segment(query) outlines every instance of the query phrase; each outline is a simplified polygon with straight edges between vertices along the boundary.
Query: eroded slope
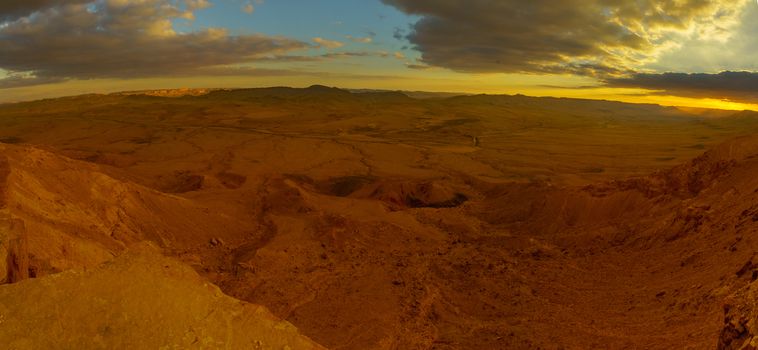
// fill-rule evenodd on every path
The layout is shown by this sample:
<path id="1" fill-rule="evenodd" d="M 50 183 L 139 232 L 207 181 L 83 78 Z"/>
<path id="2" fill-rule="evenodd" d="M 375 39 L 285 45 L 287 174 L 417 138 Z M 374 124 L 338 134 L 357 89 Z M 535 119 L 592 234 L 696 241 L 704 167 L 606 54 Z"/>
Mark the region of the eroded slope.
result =
<path id="1" fill-rule="evenodd" d="M 275 317 L 263 307 L 241 302 L 225 295 L 216 287 L 206 282 L 191 269 L 172 259 L 165 258 L 153 247 L 143 245 L 133 248 L 118 258 L 90 271 L 73 270 L 49 276 L 0 287 L 0 341 L 6 349 L 233 349 L 323 349 L 300 334 L 294 326 Z"/>

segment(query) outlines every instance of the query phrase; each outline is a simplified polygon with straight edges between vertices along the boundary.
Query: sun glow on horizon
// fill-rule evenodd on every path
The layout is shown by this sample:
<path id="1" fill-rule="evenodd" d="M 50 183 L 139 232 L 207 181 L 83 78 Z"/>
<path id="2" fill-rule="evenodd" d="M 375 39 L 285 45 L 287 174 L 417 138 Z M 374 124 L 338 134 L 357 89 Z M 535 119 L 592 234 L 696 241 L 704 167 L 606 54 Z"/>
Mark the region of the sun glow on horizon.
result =
<path id="1" fill-rule="evenodd" d="M 277 86 L 287 86 L 302 88 L 317 84 L 347 89 L 368 89 L 435 92 L 446 93 L 504 95 L 522 95 L 538 97 L 570 98 L 594 100 L 605 100 L 641 104 L 657 104 L 663 106 L 729 110 L 749 110 L 758 111 L 758 104 L 754 104 L 707 98 L 692 98 L 657 94 L 653 91 L 629 88 L 569 88 L 534 86 L 505 86 L 496 79 L 482 78 L 473 81 L 452 79 L 448 77 L 441 77 L 437 79 L 408 79 L 402 78 L 390 79 L 378 78 L 374 80 L 353 78 L 348 76 L 326 80 L 310 77 L 290 78 L 290 84 L 282 84 L 277 77 L 264 77 L 256 78 L 231 76 L 225 78 L 221 85 L 216 77 L 196 77 L 163 79 L 159 78 L 124 80 L 105 79 L 93 80 L 76 80 L 40 86 L 13 88 L 14 94 L 0 94 L 0 104 L 95 93 L 107 94 L 116 92 L 150 90 L 192 88 L 261 88 Z"/>

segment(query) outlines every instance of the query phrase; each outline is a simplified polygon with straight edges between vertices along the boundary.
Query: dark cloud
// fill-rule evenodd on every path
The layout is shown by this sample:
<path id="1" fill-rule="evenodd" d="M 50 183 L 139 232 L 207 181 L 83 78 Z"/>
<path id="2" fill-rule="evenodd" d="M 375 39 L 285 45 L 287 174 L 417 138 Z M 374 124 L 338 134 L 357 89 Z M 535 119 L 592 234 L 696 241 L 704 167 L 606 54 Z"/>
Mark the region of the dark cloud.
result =
<path id="1" fill-rule="evenodd" d="M 408 69 L 421 70 L 427 70 L 432 68 L 432 67 L 427 65 L 411 64 L 406 64 L 406 66 Z"/>
<path id="2" fill-rule="evenodd" d="M 58 83 L 63 81 L 66 79 L 54 77 L 41 77 L 22 75 L 16 74 L 12 74 L 0 80 L 0 89 L 5 89 L 14 88 L 37 85 L 49 84 Z"/>
<path id="3" fill-rule="evenodd" d="M 421 16 L 409 35 L 397 30 L 395 38 L 405 37 L 421 52 L 423 63 L 465 72 L 494 72 L 569 73 L 598 76 L 627 74 L 648 62 L 662 50 L 674 43 L 678 35 L 684 35 L 695 28 L 701 36 L 720 35 L 738 15 L 747 1 L 719 0 L 560 0 L 381 0 L 406 13 Z"/>
<path id="4" fill-rule="evenodd" d="M 0 69 L 11 72 L 10 76 L 0 83 L 0 87 L 66 79 L 125 78 L 167 76 L 180 76 L 199 73 L 210 68 L 243 64 L 265 56 L 280 55 L 290 51 L 309 48 L 313 45 L 287 38 L 258 35 L 232 36 L 222 29 L 209 29 L 187 33 L 174 32 L 172 21 L 183 18 L 192 20 L 194 9 L 208 7 L 206 0 L 142 0 L 138 1 L 116 0 L 101 0 L 87 5 L 63 5 L 42 10 L 34 16 L 15 20 L 0 28 Z"/>
<path id="5" fill-rule="evenodd" d="M 393 37 L 398 40 L 402 40 L 406 39 L 406 32 L 403 28 L 397 27 L 395 27 L 393 33 Z"/>
<path id="6" fill-rule="evenodd" d="M 352 52 L 337 52 L 329 53 L 317 56 L 324 59 L 339 59 L 344 58 L 361 57 L 382 56 L 383 53 L 364 51 L 356 51 Z"/>
<path id="7" fill-rule="evenodd" d="M 610 87 L 638 88 L 656 90 L 659 94 L 700 98 L 715 98 L 741 102 L 758 103 L 758 72 L 738 72 L 726 71 L 718 74 L 692 73 L 694 74 L 678 73 L 648 74 L 636 74 L 630 77 L 608 79 L 604 82 Z"/>
<path id="8" fill-rule="evenodd" d="M 56 6 L 71 4 L 85 3 L 92 0 L 2 0 L 0 3 L 0 22 L 10 20 L 29 15 L 35 12 Z"/>
<path id="9" fill-rule="evenodd" d="M 194 70 L 191 72 L 175 72 L 169 76 L 174 78 L 204 76 L 213 77 L 240 76 L 252 77 L 291 76 L 320 76 L 325 73 L 286 69 L 273 69 L 249 67 L 208 67 Z M 0 89 L 5 89 L 16 88 L 47 84 L 51 84 L 65 82 L 69 78 L 59 77 L 41 77 L 22 74 L 13 74 L 0 80 Z"/>

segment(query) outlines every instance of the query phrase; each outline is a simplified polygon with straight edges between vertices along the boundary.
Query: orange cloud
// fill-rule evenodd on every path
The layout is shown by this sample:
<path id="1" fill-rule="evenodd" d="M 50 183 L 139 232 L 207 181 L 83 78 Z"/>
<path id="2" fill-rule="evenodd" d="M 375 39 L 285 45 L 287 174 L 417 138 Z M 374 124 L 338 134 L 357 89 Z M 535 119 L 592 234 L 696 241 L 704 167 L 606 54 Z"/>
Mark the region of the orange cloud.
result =
<path id="1" fill-rule="evenodd" d="M 319 37 L 316 37 L 311 40 L 323 47 L 325 47 L 331 49 L 339 48 L 345 45 L 344 44 L 344 43 L 337 41 L 330 40 Z"/>

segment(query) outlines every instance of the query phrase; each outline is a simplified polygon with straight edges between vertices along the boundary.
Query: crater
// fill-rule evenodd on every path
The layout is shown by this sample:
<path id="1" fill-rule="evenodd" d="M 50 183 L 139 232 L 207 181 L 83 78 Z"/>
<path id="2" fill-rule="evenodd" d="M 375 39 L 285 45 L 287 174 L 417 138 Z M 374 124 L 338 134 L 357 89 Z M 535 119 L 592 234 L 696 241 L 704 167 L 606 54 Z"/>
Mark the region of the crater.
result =
<path id="1" fill-rule="evenodd" d="M 159 177 L 157 189 L 163 192 L 176 194 L 197 191 L 203 188 L 204 176 L 195 174 L 188 171 L 176 171 L 171 175 L 167 175 Z"/>
<path id="2" fill-rule="evenodd" d="M 217 173 L 216 177 L 221 183 L 225 187 L 228 189 L 238 189 L 244 185 L 247 180 L 246 176 L 234 173 L 226 172 L 222 172 L 218 174 Z"/>
<path id="3" fill-rule="evenodd" d="M 469 200 L 468 196 L 464 194 L 460 193 L 456 193 L 453 197 L 447 200 L 436 202 L 427 202 L 422 199 L 417 198 L 413 196 L 408 196 L 406 199 L 406 205 L 413 208 L 452 208 L 460 206 Z"/>
<path id="4" fill-rule="evenodd" d="M 320 185 L 316 185 L 317 189 L 326 194 L 339 197 L 379 200 L 394 206 L 406 208 L 452 208 L 460 206 L 469 200 L 469 196 L 458 190 L 452 185 L 442 181 L 396 180 L 384 180 L 368 176 L 345 176 L 331 179 Z"/>
<path id="5" fill-rule="evenodd" d="M 347 176 L 345 177 L 341 177 L 330 179 L 326 185 L 328 194 L 340 197 L 346 197 L 363 187 L 375 181 L 374 178 L 367 176 Z"/>

